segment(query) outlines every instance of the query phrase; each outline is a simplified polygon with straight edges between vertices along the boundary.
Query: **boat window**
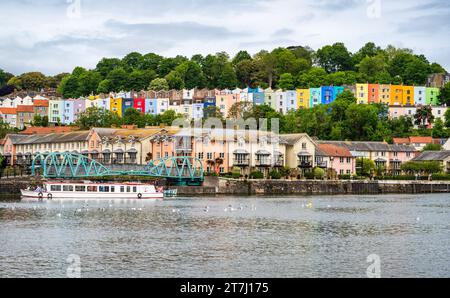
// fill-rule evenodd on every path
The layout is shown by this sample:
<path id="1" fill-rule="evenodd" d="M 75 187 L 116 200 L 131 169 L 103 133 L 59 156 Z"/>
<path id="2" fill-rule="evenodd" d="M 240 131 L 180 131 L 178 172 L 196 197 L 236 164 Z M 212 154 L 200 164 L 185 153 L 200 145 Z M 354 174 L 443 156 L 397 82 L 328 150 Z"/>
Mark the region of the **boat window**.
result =
<path id="1" fill-rule="evenodd" d="M 99 186 L 99 192 L 109 192 L 109 186 Z"/>
<path id="2" fill-rule="evenodd" d="M 120 187 L 120 191 L 121 193 L 125 192 L 125 187 L 123 186 Z"/>
<path id="3" fill-rule="evenodd" d="M 135 185 L 133 188 L 133 192 L 136 193 L 137 191 L 137 187 Z"/>
<path id="4" fill-rule="evenodd" d="M 97 192 L 97 186 L 88 186 L 87 189 L 88 192 Z"/>
<path id="5" fill-rule="evenodd" d="M 75 191 L 78 192 L 85 192 L 86 190 L 86 186 L 77 185 L 76 187 L 75 185 Z"/>
<path id="6" fill-rule="evenodd" d="M 131 187 L 129 186 L 127 186 L 127 191 L 128 193 L 131 192 Z"/>
<path id="7" fill-rule="evenodd" d="M 61 185 L 51 185 L 50 190 L 53 191 L 61 191 Z"/>
<path id="8" fill-rule="evenodd" d="M 113 186 L 111 186 L 111 189 L 110 189 L 113 194 L 115 191 L 115 187 Z"/>
<path id="9" fill-rule="evenodd" d="M 63 187 L 63 191 L 66 192 L 73 192 L 74 188 L 73 185 L 64 185 Z"/>

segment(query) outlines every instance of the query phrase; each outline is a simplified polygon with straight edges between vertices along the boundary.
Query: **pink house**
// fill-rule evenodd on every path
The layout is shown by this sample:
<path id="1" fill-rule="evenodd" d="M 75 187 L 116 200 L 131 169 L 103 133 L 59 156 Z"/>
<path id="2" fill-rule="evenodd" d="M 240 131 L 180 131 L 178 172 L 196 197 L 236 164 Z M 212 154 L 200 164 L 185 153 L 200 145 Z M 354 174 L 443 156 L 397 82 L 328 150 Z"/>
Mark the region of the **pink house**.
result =
<path id="1" fill-rule="evenodd" d="M 339 175 L 352 175 L 356 173 L 356 159 L 347 148 L 339 146 L 332 144 L 318 144 L 316 148 L 316 164 L 317 166 L 326 170 L 331 169 L 335 171 Z"/>

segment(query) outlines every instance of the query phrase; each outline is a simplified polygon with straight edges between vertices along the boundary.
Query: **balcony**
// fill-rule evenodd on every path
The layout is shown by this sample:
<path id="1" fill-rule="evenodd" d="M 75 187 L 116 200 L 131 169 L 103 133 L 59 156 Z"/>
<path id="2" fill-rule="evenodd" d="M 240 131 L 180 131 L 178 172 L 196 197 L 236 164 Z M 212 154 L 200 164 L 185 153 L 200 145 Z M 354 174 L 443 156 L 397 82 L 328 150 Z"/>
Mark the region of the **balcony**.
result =
<path id="1" fill-rule="evenodd" d="M 299 160 L 298 163 L 298 167 L 304 169 L 312 168 L 313 166 L 311 161 L 307 160 Z"/>
<path id="2" fill-rule="evenodd" d="M 401 170 L 401 165 L 402 163 L 398 161 L 390 161 L 390 170 L 394 170 L 398 171 Z"/>
<path id="3" fill-rule="evenodd" d="M 317 166 L 317 167 L 324 169 L 327 169 L 328 167 L 328 162 L 326 161 L 320 161 L 316 162 Z"/>
<path id="4" fill-rule="evenodd" d="M 249 158 L 237 158 L 233 159 L 233 165 L 239 167 L 246 167 L 250 165 L 250 161 Z"/>
<path id="5" fill-rule="evenodd" d="M 272 158 L 261 158 L 256 160 L 256 167 L 270 167 L 272 166 L 271 159 Z"/>
<path id="6" fill-rule="evenodd" d="M 284 158 L 282 157 L 276 157 L 273 163 L 274 168 L 275 167 L 283 167 L 284 165 Z"/>

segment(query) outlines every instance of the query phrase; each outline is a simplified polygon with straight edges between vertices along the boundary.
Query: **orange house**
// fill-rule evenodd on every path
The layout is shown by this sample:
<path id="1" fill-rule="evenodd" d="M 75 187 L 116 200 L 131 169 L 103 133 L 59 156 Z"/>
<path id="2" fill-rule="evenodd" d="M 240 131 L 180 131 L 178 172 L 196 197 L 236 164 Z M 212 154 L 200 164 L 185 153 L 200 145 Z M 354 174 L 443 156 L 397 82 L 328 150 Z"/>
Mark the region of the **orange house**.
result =
<path id="1" fill-rule="evenodd" d="M 414 86 L 403 86 L 403 106 L 413 106 L 415 105 L 414 94 Z"/>
<path id="2" fill-rule="evenodd" d="M 379 103 L 379 85 L 377 84 L 369 84 L 368 89 L 368 103 L 370 104 L 375 103 Z"/>
<path id="3" fill-rule="evenodd" d="M 404 90 L 403 86 L 399 85 L 391 85 L 390 92 L 390 105 L 393 106 L 399 106 L 403 105 L 404 101 Z"/>

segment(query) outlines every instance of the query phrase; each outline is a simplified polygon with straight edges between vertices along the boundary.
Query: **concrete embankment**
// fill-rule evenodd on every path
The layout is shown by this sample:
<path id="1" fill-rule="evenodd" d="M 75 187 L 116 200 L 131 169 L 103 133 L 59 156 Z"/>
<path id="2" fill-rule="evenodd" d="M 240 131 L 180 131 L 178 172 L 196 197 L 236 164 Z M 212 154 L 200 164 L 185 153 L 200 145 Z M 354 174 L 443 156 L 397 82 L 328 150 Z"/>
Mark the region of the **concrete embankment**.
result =
<path id="1" fill-rule="evenodd" d="M 396 194 L 405 193 L 409 194 L 432 193 L 450 193 L 450 181 L 317 181 L 309 180 L 303 181 L 281 180 L 237 180 L 211 177 L 207 177 L 203 186 L 166 186 L 166 188 L 177 189 L 179 196 L 198 196 L 231 195 L 247 196 L 256 195 L 354 195 L 370 194 L 372 195 L 383 194 Z M 20 195 L 20 190 L 36 183 L 36 179 L 29 177 L 17 177 L 8 179 L 0 179 L 0 197 L 10 197 Z M 165 184 L 162 180 L 159 184 L 163 185 Z"/>
<path id="2" fill-rule="evenodd" d="M 450 193 L 450 181 L 440 182 L 442 181 L 314 181 L 310 180 L 304 181 L 276 180 L 239 180 L 219 179 L 218 194 L 231 195 L 293 195 L 297 194 L 302 195 L 317 195 L 374 194 L 389 194 L 406 193 L 410 194 L 429 193 Z"/>

